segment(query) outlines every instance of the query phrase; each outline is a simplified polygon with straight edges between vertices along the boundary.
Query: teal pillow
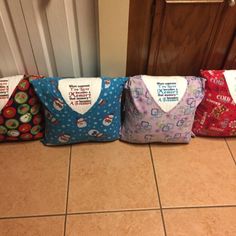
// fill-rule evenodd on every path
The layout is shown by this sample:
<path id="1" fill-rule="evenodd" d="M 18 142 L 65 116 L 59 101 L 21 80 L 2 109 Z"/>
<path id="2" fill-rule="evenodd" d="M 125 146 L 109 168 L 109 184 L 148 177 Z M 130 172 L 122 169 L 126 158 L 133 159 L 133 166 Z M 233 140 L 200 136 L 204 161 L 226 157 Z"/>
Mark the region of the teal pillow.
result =
<path id="1" fill-rule="evenodd" d="M 96 141 L 112 141 L 119 138 L 119 134 L 121 118 L 121 97 L 124 85 L 127 80 L 127 77 L 107 78 L 103 77 L 101 78 L 45 78 L 40 80 L 36 80 L 31 82 L 35 89 L 35 91 L 43 104 L 45 109 L 45 135 L 43 141 L 44 144 L 49 145 L 53 145 L 70 144 L 79 142 Z"/>

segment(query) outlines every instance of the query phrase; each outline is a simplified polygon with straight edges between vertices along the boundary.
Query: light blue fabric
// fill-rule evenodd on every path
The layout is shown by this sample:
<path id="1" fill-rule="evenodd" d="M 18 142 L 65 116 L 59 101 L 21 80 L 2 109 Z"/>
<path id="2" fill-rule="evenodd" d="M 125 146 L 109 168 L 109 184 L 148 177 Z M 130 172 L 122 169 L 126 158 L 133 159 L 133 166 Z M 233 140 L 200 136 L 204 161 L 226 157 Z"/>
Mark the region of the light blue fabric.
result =
<path id="1" fill-rule="evenodd" d="M 47 145 L 57 145 L 91 141 L 112 141 L 119 138 L 119 134 L 121 118 L 121 96 L 124 85 L 128 78 L 125 77 L 109 78 L 102 77 L 102 88 L 99 97 L 94 105 L 83 115 L 76 112 L 66 103 L 58 88 L 58 82 L 66 78 L 46 78 L 39 80 L 35 80 L 31 82 L 33 85 L 37 94 L 44 106 L 45 110 L 45 137 L 44 135 L 43 143 Z M 63 104 L 61 110 L 56 110 L 53 104 L 56 100 Z M 104 120 L 107 119 L 110 123 L 104 125 Z M 105 86 L 108 82 L 110 86 Z"/>

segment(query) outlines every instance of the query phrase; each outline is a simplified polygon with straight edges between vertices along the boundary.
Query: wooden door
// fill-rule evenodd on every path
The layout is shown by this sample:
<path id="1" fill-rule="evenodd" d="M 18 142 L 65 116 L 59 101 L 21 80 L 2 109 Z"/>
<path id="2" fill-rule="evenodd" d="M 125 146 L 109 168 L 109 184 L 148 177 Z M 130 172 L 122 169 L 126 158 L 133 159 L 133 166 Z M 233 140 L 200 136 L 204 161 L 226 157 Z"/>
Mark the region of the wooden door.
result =
<path id="1" fill-rule="evenodd" d="M 228 1 L 220 0 L 147 0 L 148 1 L 131 0 L 130 5 L 129 38 L 128 38 L 127 75 L 141 74 L 160 75 L 197 75 L 201 68 L 217 69 L 224 68 L 235 68 L 235 64 L 236 44 L 235 40 L 236 26 L 236 7 L 229 7 Z"/>

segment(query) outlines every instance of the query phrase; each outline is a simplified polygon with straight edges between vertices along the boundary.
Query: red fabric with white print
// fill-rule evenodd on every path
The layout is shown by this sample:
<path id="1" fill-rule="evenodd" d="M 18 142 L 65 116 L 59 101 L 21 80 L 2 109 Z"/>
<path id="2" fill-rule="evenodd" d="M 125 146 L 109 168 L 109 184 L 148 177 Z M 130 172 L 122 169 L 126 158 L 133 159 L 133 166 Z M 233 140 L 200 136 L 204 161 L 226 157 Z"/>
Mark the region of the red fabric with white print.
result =
<path id="1" fill-rule="evenodd" d="M 223 137 L 232 136 L 236 136 L 236 105 L 235 101 L 236 93 L 236 71 L 214 70 L 202 70 L 200 75 L 206 79 L 205 96 L 201 103 L 196 110 L 195 119 L 193 126 L 193 130 L 194 134 L 201 136 L 219 136 Z"/>

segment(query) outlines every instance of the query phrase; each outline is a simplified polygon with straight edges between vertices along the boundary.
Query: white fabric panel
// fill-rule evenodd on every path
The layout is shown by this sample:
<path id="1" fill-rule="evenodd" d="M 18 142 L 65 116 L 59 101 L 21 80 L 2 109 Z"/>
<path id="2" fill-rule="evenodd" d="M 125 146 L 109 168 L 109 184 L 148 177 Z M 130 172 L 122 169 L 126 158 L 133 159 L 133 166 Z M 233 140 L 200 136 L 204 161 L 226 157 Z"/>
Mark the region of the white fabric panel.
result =
<path id="1" fill-rule="evenodd" d="M 224 72 L 225 80 L 226 78 L 226 83 L 227 83 L 230 94 L 234 102 L 236 103 L 236 70 L 227 70 Z"/>
<path id="2" fill-rule="evenodd" d="M 19 76 L 15 76 L 0 78 L 0 111 L 1 111 L 8 101 L 12 94 L 14 90 L 20 81 L 23 77 L 23 75 L 17 75 Z"/>
<path id="3" fill-rule="evenodd" d="M 88 110 L 90 110 L 97 101 L 99 97 L 101 91 L 102 83 L 102 79 L 100 78 L 67 78 L 69 79 L 64 79 L 59 81 L 58 88 L 63 98 L 68 105 L 69 106 L 76 112 L 81 114 L 85 114 Z"/>
<path id="4" fill-rule="evenodd" d="M 185 77 L 179 76 L 148 76 L 142 75 L 142 79 L 150 93 L 152 97 L 155 101 L 161 108 L 163 111 L 167 112 L 173 109 L 179 102 L 183 97 L 186 91 L 187 87 L 187 81 Z"/>

